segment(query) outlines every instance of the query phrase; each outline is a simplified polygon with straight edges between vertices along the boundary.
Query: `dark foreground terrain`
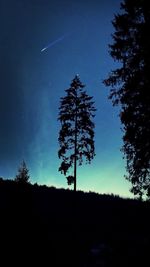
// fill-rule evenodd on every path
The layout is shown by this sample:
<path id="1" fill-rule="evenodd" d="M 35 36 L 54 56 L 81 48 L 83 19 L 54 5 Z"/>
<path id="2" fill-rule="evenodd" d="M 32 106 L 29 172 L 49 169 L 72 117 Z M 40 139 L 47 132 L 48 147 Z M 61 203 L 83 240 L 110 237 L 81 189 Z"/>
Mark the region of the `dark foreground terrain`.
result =
<path id="1" fill-rule="evenodd" d="M 122 199 L 118 197 L 105 195 L 100 195 L 93 193 L 74 192 L 68 190 L 49 188 L 45 186 L 31 185 L 22 185 L 8 180 L 6 181 L 0 180 L 0 266 L 59 266 L 106 267 L 149 266 L 150 236 L 150 203 L 146 202 L 141 202 L 136 200 Z"/>

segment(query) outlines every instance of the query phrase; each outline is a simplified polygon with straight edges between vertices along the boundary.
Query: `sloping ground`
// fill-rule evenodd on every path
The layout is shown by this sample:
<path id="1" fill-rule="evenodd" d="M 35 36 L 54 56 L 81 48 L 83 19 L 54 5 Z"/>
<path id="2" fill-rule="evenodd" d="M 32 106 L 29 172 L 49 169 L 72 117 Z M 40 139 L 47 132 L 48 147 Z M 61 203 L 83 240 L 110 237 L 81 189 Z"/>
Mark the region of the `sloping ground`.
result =
<path id="1" fill-rule="evenodd" d="M 0 231 L 1 229 L 0 242 L 1 247 L 0 252 L 0 261 L 4 260 L 5 264 L 0 266 L 7 266 L 7 261 L 11 260 L 11 264 L 31 266 L 31 264 L 41 266 L 80 266 L 84 267 L 107 266 L 144 266 L 149 259 L 150 237 L 149 224 L 150 226 L 150 204 L 147 202 L 141 202 L 136 200 L 124 199 L 117 197 L 92 193 L 77 192 L 75 195 L 73 191 L 51 188 L 45 186 L 29 185 L 21 185 L 11 181 L 0 181 Z"/>

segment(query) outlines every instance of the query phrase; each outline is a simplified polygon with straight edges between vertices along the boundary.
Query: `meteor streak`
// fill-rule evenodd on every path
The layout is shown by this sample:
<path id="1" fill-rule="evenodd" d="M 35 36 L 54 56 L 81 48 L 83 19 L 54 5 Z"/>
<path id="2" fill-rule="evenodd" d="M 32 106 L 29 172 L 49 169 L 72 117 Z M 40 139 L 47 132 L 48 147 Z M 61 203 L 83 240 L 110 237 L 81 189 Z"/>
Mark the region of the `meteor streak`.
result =
<path id="1" fill-rule="evenodd" d="M 43 52 L 49 48 L 53 46 L 57 43 L 58 43 L 63 40 L 66 35 L 67 34 L 64 35 L 50 43 L 45 47 L 42 49 L 41 48 L 41 52 Z"/>

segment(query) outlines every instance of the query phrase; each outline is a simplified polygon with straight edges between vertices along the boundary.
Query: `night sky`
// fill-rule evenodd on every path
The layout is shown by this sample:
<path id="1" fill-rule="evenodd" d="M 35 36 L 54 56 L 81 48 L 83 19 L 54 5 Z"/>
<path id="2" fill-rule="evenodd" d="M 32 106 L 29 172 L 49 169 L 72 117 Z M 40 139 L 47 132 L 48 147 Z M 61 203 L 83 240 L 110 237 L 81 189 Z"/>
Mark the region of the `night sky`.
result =
<path id="1" fill-rule="evenodd" d="M 122 145 L 122 137 L 121 126 L 118 115 L 120 108 L 114 108 L 108 99 L 109 89 L 104 86 L 102 81 L 115 66 L 108 52 L 108 44 L 112 41 L 111 36 L 113 29 L 111 22 L 115 13 L 119 12 L 120 0 L 12 0 L 0 0 L 0 25 L 1 29 L 0 44 L 0 155 L 0 176 L 7 178 L 14 178 L 20 163 L 24 159 L 29 169 L 32 182 L 58 187 L 68 188 L 65 177 L 58 172 L 60 161 L 57 155 L 58 147 L 58 136 L 60 125 L 57 120 L 60 97 L 66 96 L 64 90 L 68 88 L 75 75 L 79 73 L 81 81 L 86 85 L 87 93 L 94 97 L 97 110 L 95 120 L 95 140 L 96 156 L 90 165 L 84 165 L 78 168 L 77 189 L 102 193 L 112 193 L 127 197 L 132 195 L 129 192 L 130 184 L 124 179 L 125 166 L 120 149 Z M 49 45 L 47 49 L 42 52 L 40 51 Z"/>

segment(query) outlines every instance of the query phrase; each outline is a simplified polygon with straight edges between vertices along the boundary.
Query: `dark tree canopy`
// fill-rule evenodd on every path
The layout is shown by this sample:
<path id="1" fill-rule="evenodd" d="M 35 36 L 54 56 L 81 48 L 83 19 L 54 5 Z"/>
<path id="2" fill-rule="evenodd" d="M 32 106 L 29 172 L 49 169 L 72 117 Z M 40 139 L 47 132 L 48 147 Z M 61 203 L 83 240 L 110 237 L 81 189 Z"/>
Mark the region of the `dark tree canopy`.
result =
<path id="1" fill-rule="evenodd" d="M 113 21 L 113 25 L 115 29 L 113 36 L 113 43 L 110 47 L 110 53 L 113 59 L 120 63 L 118 68 L 112 71 L 104 82 L 106 85 L 111 87 L 110 99 L 112 99 L 114 105 L 120 104 L 121 107 L 120 114 L 121 121 L 123 125 L 124 134 L 123 138 L 124 144 L 122 149 L 127 161 L 127 171 L 128 175 L 126 177 L 132 184 L 131 192 L 141 197 L 144 194 L 150 194 L 150 180 L 150 92 L 149 94 L 150 86 L 150 41 L 149 37 L 150 27 L 150 8 L 148 0 L 125 0 L 121 5 L 121 13 L 116 15 Z"/>
<path id="2" fill-rule="evenodd" d="M 85 158 L 87 163 L 91 162 L 95 155 L 94 140 L 94 128 L 95 126 L 92 119 L 95 116 L 94 113 L 96 110 L 94 107 L 94 103 L 92 100 L 93 97 L 88 96 L 84 88 L 85 87 L 81 82 L 77 74 L 70 85 L 70 88 L 65 90 L 66 96 L 61 98 L 60 102 L 59 115 L 58 119 L 61 124 L 61 129 L 59 133 L 59 139 L 58 139 L 60 147 L 58 154 L 59 158 L 62 158 L 62 162 L 60 166 L 59 171 L 65 175 L 66 175 L 70 167 L 74 167 L 74 175 L 70 175 L 66 177 L 69 185 L 74 184 L 74 189 L 76 192 L 76 180 L 77 162 L 81 166 L 83 162 L 83 158 Z"/>
<path id="3" fill-rule="evenodd" d="M 21 165 L 18 170 L 18 173 L 15 178 L 15 181 L 21 183 L 29 183 L 30 177 L 28 173 L 29 173 L 29 169 L 28 171 L 25 161 L 24 160 L 21 164 Z"/>

